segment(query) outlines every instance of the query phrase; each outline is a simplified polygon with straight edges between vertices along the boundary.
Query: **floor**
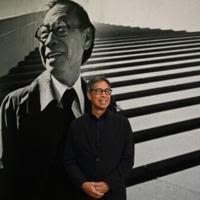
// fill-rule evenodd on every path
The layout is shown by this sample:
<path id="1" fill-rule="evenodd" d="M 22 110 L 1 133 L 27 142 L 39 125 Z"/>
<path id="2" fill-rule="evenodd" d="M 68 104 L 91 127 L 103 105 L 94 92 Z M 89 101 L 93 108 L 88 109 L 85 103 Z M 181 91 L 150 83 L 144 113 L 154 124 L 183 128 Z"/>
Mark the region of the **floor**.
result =
<path id="1" fill-rule="evenodd" d="M 198 166 L 166 176 L 150 181 L 130 187 L 127 188 L 127 196 L 128 196 L 127 200 L 200 200 L 200 166 Z"/>

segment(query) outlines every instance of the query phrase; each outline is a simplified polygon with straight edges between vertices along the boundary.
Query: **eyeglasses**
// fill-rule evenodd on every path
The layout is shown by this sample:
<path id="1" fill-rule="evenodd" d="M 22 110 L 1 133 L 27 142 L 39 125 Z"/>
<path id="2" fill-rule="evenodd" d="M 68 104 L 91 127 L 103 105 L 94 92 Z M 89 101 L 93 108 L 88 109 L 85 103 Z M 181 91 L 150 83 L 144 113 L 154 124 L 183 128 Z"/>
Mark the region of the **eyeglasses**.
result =
<path id="1" fill-rule="evenodd" d="M 72 29 L 76 29 L 80 28 L 79 26 L 75 26 L 69 25 L 65 22 L 63 21 L 59 21 L 56 23 L 51 27 L 50 27 L 46 25 L 41 25 L 36 31 L 35 36 L 39 41 L 43 43 L 46 42 L 47 39 L 50 33 L 51 32 L 52 32 L 58 37 L 63 37 L 70 34 L 70 32 Z"/>
<path id="2" fill-rule="evenodd" d="M 103 91 L 106 95 L 110 95 L 112 93 L 112 89 L 108 88 L 104 89 L 104 90 L 100 88 L 95 88 L 97 89 L 90 89 L 90 91 L 94 91 L 97 95 L 102 95 L 103 93 Z"/>

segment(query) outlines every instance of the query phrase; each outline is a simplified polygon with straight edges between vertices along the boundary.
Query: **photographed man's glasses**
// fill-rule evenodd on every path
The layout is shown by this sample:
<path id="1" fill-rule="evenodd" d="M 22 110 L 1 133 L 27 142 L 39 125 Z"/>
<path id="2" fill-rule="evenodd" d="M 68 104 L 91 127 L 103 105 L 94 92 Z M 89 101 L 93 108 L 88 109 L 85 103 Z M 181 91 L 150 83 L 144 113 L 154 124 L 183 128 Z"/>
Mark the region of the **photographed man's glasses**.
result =
<path id="1" fill-rule="evenodd" d="M 112 93 L 112 89 L 108 88 L 103 90 L 104 89 L 98 88 L 94 89 L 90 89 L 91 93 L 93 91 L 96 93 L 94 94 L 101 95 L 103 94 L 103 91 L 106 95 L 110 95 Z"/>
<path id="2" fill-rule="evenodd" d="M 56 23 L 52 25 L 54 26 L 50 27 L 46 25 L 41 25 L 37 30 L 35 34 L 35 36 L 39 41 L 43 43 L 46 42 L 47 39 L 51 31 L 52 33 L 53 31 L 53 35 L 54 34 L 58 37 L 63 37 L 70 34 L 71 30 L 74 29 L 78 29 L 79 27 L 80 26 L 75 26 L 69 25 L 64 21 L 59 21 Z"/>

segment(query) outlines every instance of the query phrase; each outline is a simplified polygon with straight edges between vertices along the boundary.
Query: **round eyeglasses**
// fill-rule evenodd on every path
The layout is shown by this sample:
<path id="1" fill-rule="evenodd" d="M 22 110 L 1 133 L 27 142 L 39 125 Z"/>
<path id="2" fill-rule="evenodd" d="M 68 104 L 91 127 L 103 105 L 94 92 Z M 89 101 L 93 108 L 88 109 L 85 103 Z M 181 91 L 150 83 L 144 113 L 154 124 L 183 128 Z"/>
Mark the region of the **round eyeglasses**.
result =
<path id="1" fill-rule="evenodd" d="M 65 22 L 63 21 L 59 21 L 56 23 L 52 25 L 54 26 L 50 27 L 46 25 L 43 25 L 39 26 L 39 27 L 36 31 L 35 36 L 39 41 L 43 43 L 46 42 L 47 39 L 50 33 L 51 32 L 57 36 L 58 37 L 63 37 L 70 34 L 70 31 L 73 29 L 78 29 L 79 27 L 80 26 L 75 26 L 69 25 Z"/>
<path id="2" fill-rule="evenodd" d="M 101 95 L 103 94 L 103 91 L 106 95 L 110 95 L 112 93 L 112 89 L 108 88 L 104 89 L 98 88 L 94 89 L 90 89 L 90 91 L 94 91 L 96 93 L 94 94 Z"/>

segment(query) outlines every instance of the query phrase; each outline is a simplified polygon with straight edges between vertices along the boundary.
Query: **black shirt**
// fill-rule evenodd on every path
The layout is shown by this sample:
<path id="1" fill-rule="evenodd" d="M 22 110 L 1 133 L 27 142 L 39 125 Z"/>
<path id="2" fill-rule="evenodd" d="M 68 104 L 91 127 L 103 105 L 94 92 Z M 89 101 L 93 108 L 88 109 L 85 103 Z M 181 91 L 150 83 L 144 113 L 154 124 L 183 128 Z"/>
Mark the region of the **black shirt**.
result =
<path id="1" fill-rule="evenodd" d="M 133 165 L 134 157 L 134 147 L 132 130 L 128 121 L 125 117 L 123 117 L 118 114 L 111 111 L 106 111 L 98 120 L 93 114 L 86 114 L 72 122 L 67 138 L 66 143 L 64 160 L 65 168 L 73 184 L 80 189 L 82 184 L 86 181 L 104 181 L 109 185 L 110 189 L 109 193 L 110 197 L 109 199 L 122 200 L 126 199 L 125 196 L 125 177 L 129 172 Z"/>

